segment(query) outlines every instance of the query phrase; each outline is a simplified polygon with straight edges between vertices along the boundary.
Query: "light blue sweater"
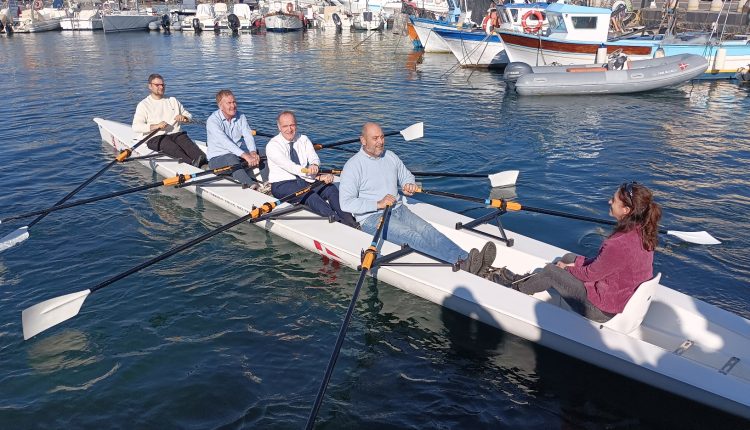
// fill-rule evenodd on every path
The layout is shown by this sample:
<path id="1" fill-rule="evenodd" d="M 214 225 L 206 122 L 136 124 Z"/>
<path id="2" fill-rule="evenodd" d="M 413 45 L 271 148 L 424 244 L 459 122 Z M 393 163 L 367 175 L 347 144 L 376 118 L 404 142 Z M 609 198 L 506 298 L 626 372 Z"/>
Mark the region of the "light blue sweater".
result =
<path id="1" fill-rule="evenodd" d="M 400 205 L 401 197 L 398 192 L 404 184 L 415 183 L 415 177 L 405 166 L 396 154 L 387 150 L 379 157 L 375 158 L 368 155 L 362 149 L 346 162 L 340 178 L 339 191 L 339 197 L 341 208 L 345 211 L 353 214 L 358 222 L 382 211 L 377 209 L 377 202 L 388 194 L 396 196 L 398 201 L 394 207 Z"/>
<path id="2" fill-rule="evenodd" d="M 250 152 L 257 151 L 251 129 L 244 114 L 237 112 L 231 120 L 227 121 L 221 110 L 217 110 L 206 120 L 207 138 L 207 156 L 209 160 L 215 157 L 231 153 L 239 157 L 245 152 Z"/>

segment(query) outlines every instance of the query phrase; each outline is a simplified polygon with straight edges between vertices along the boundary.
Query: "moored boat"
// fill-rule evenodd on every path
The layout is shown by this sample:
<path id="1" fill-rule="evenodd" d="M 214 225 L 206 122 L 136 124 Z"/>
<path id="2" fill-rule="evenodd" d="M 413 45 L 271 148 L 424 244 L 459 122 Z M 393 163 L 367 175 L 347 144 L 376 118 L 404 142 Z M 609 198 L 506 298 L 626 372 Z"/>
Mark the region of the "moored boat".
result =
<path id="1" fill-rule="evenodd" d="M 663 88 L 683 83 L 696 78 L 704 73 L 709 65 L 704 57 L 691 54 L 673 56 L 637 61 L 621 60 L 622 69 L 609 68 L 613 61 L 603 67 L 596 65 L 570 66 L 541 66 L 533 67 L 523 63 L 512 63 L 504 70 L 507 84 L 521 95 L 567 95 L 590 94 L 616 94 L 640 92 Z"/>
<path id="2" fill-rule="evenodd" d="M 546 293 L 528 296 L 464 272 L 454 272 L 448 267 L 395 266 L 384 265 L 377 270 L 377 278 L 405 291 L 446 307 L 487 324 L 609 370 L 676 394 L 746 418 L 750 418 L 750 321 L 662 285 L 659 276 L 641 286 L 626 307 L 625 311 L 606 323 L 595 323 L 565 309 L 559 298 Z M 372 239 L 369 235 L 338 223 L 331 223 L 305 210 L 257 225 L 308 250 L 352 267 L 360 264 L 360 252 Z M 530 271 L 565 253 L 563 249 L 505 230 L 514 245 L 507 248 L 501 240 L 495 240 L 499 250 L 495 265 L 507 266 L 516 273 Z M 456 230 L 456 222 L 469 223 L 471 218 L 409 198 L 406 205 L 464 248 L 479 247 L 487 240 L 486 234 L 498 235 L 497 227 L 482 225 L 474 227 L 478 232 L 466 229 Z M 220 181 L 187 189 L 237 216 L 246 215 L 253 207 L 273 199 L 262 193 L 232 185 L 230 181 Z M 96 118 L 102 140 L 119 151 L 132 147 L 135 138 L 129 125 Z M 145 166 L 166 177 L 201 171 L 197 168 L 160 157 L 139 161 Z M 417 254 L 410 254 L 397 261 L 411 263 L 435 263 L 433 259 Z M 385 242 L 381 251 L 386 254 L 401 249 L 396 244 Z M 142 146 L 134 151 L 133 156 L 149 155 L 151 151 Z"/>

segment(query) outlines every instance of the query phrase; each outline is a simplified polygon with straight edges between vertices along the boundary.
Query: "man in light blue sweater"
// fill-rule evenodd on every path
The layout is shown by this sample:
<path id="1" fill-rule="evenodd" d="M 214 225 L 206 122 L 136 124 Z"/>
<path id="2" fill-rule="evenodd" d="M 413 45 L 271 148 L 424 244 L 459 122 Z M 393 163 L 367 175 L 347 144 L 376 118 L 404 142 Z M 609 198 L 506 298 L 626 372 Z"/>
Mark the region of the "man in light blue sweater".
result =
<path id="1" fill-rule="evenodd" d="M 397 244 L 407 244 L 414 249 L 446 262 L 455 264 L 460 269 L 478 274 L 491 265 L 496 255 L 496 250 L 493 242 L 488 242 L 481 252 L 474 248 L 468 253 L 400 202 L 399 187 L 405 195 L 410 196 L 418 189 L 414 176 L 394 153 L 384 149 L 385 137 L 380 126 L 374 123 L 367 123 L 363 126 L 360 138 L 362 146 L 360 151 L 346 162 L 341 175 L 339 196 L 341 209 L 353 214 L 364 232 L 374 234 L 382 211 L 388 204 L 393 206 L 389 222 L 383 235 L 385 239 Z"/>

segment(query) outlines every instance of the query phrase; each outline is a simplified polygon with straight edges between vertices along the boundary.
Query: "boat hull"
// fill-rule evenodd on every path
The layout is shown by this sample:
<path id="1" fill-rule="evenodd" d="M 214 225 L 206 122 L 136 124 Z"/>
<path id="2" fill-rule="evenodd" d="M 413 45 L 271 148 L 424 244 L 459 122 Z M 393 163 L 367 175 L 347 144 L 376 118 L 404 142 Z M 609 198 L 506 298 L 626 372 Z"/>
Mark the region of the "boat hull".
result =
<path id="1" fill-rule="evenodd" d="M 622 70 L 593 71 L 601 69 L 597 64 L 584 67 L 554 66 L 534 67 L 532 73 L 521 76 L 514 85 L 516 92 L 522 95 L 568 95 L 591 94 L 616 94 L 640 92 L 663 88 L 680 84 L 701 76 L 707 69 L 708 63 L 705 57 L 689 54 L 631 62 L 630 68 Z"/>
<path id="2" fill-rule="evenodd" d="M 451 50 L 442 38 L 438 36 L 434 33 L 433 29 L 437 28 L 444 29 L 455 29 L 455 26 L 450 25 L 449 23 L 410 16 L 409 18 L 417 34 L 420 43 L 423 48 L 425 53 L 450 53 Z"/>
<path id="3" fill-rule="evenodd" d="M 562 352 L 595 365 L 676 394 L 743 417 L 750 417 L 750 321 L 661 285 L 656 285 L 651 305 L 642 324 L 630 333 L 622 333 L 556 306 L 552 297 L 546 293 L 531 297 L 462 271 L 454 272 L 447 267 L 387 266 L 377 269 L 377 279 L 410 293 L 489 325 Z M 279 219 L 255 224 L 312 252 L 354 268 L 360 264 L 360 250 L 372 240 L 370 235 L 303 211 Z M 498 241 L 499 253 L 494 265 L 502 265 L 520 273 L 540 267 L 567 251 L 507 230 L 515 245 L 507 248 Z M 238 216 L 246 215 L 253 207 L 274 199 L 264 194 L 234 185 L 227 180 L 185 189 Z M 456 222 L 470 222 L 471 218 L 409 198 L 407 203 L 410 208 L 465 249 L 482 246 L 487 240 L 485 236 L 466 230 L 455 230 Z M 129 125 L 95 118 L 103 141 L 120 151 L 134 145 L 134 136 Z M 166 178 L 182 173 L 197 173 L 200 169 L 166 158 L 151 158 L 138 162 Z M 423 256 L 412 254 L 398 261 L 420 263 L 435 261 Z M 401 247 L 386 241 L 381 250 L 387 254 Z M 497 234 L 497 227 L 483 225 L 475 228 L 487 233 Z M 142 146 L 133 151 L 133 157 L 150 154 L 150 150 Z M 691 340 L 691 347 L 684 347 L 686 338 Z"/>
<path id="4" fill-rule="evenodd" d="M 497 35 L 489 35 L 483 32 L 471 32 L 454 30 L 440 29 L 433 29 L 435 35 L 443 40 L 462 67 L 493 68 L 503 68 L 509 61 L 503 42 Z"/>
<path id="5" fill-rule="evenodd" d="M 116 14 L 110 15 L 102 15 L 102 26 L 105 33 L 123 32 L 132 31 L 142 31 L 148 29 L 149 23 L 159 20 L 160 16 L 148 15 L 138 15 Z"/>
<path id="6" fill-rule="evenodd" d="M 69 31 L 93 31 L 102 30 L 103 28 L 102 19 L 92 19 L 88 20 L 72 18 L 66 18 L 61 20 L 61 23 L 60 23 L 62 30 Z"/>
<path id="7" fill-rule="evenodd" d="M 264 17 L 266 31 L 275 32 L 286 32 L 301 31 L 303 28 L 303 24 L 301 19 L 298 15 L 290 14 L 279 13 L 275 14 L 271 14 Z"/>

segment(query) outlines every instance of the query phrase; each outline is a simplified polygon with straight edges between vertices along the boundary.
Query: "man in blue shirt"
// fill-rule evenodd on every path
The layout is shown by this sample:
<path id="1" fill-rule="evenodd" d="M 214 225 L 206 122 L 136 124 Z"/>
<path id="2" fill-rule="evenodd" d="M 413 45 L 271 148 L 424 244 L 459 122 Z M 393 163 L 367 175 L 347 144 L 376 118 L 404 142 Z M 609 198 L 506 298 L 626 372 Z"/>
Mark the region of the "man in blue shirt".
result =
<path id="1" fill-rule="evenodd" d="M 252 131 L 244 114 L 237 111 L 237 105 L 235 97 L 231 90 L 220 90 L 215 97 L 219 109 L 209 116 L 206 122 L 209 168 L 214 169 L 239 163 L 243 160 L 247 162 L 248 167 L 234 171 L 231 175 L 244 185 L 257 185 L 252 170 L 259 165 L 260 160 L 254 140 Z"/>
<path id="2" fill-rule="evenodd" d="M 362 146 L 360 151 L 347 161 L 341 174 L 340 189 L 340 206 L 344 211 L 352 213 L 360 224 L 363 231 L 371 234 L 375 233 L 383 209 L 388 205 L 393 205 L 389 222 L 383 233 L 383 238 L 398 245 L 407 244 L 414 249 L 449 263 L 453 263 L 460 269 L 476 274 L 481 273 L 493 263 L 496 255 L 495 243 L 487 242 L 482 251 L 473 249 L 468 253 L 400 202 L 399 187 L 405 195 L 410 196 L 418 190 L 414 176 L 394 153 L 384 149 L 385 137 L 380 126 L 374 123 L 367 123 L 363 126 L 360 138 Z"/>

